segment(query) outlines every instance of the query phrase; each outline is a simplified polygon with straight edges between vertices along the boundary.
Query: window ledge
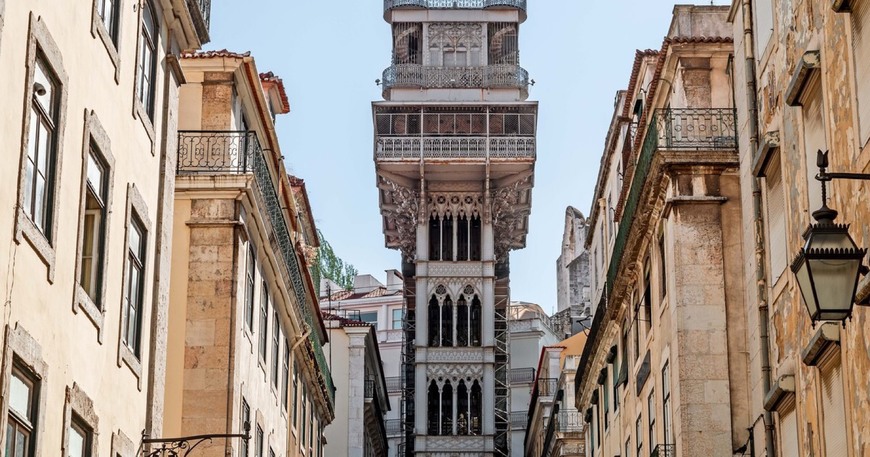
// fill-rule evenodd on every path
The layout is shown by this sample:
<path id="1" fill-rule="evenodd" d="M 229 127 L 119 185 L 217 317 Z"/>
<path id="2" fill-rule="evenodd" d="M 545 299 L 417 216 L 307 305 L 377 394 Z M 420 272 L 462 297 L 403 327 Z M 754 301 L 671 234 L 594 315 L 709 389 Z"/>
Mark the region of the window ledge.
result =
<path id="1" fill-rule="evenodd" d="M 116 84 L 119 84 L 120 80 L 120 59 L 118 50 L 96 9 L 96 5 L 95 4 L 92 13 L 91 35 L 95 38 L 99 37 L 105 48 L 115 70 L 114 77 Z M 122 21 L 118 20 L 118 26 L 119 28 Z"/>
<path id="2" fill-rule="evenodd" d="M 832 322 L 827 322 L 820 325 L 801 354 L 803 363 L 808 366 L 816 366 L 827 350 L 835 345 L 840 345 L 840 324 Z"/>
<path id="3" fill-rule="evenodd" d="M 757 178 L 766 177 L 766 169 L 774 151 L 779 148 L 780 142 L 780 138 L 779 131 L 771 131 L 764 134 L 762 141 L 755 155 L 752 165 L 752 169 L 753 175 Z"/>
<path id="4" fill-rule="evenodd" d="M 801 98 L 806 88 L 814 77 L 818 76 L 821 67 L 820 54 L 819 50 L 814 50 L 805 52 L 798 62 L 791 80 L 785 95 L 785 101 L 790 106 L 802 106 Z"/>
<path id="5" fill-rule="evenodd" d="M 156 153 L 155 134 L 152 119 L 148 114 L 146 108 L 143 106 L 136 93 L 134 93 L 134 117 L 139 119 L 151 143 L 151 152 L 153 157 Z"/>
<path id="6" fill-rule="evenodd" d="M 795 393 L 795 377 L 793 374 L 779 377 L 774 383 L 764 400 L 764 410 L 771 412 L 777 410 L 781 403 L 790 396 L 793 397 Z"/>
<path id="7" fill-rule="evenodd" d="M 21 240 L 26 240 L 34 249 L 47 268 L 47 279 L 49 283 L 54 283 L 55 269 L 55 252 L 54 248 L 43 233 L 39 229 L 31 220 L 20 206 L 17 213 L 16 242 L 20 244 Z"/>
<path id="8" fill-rule="evenodd" d="M 131 371 L 137 379 L 137 387 L 141 392 L 142 388 L 142 365 L 140 361 L 128 346 L 123 341 L 119 339 L 119 345 L 118 366 L 126 365 Z"/>
<path id="9" fill-rule="evenodd" d="M 104 311 L 99 308 L 92 300 L 85 290 L 77 283 L 75 287 L 76 289 L 76 293 L 75 302 L 73 308 L 74 313 L 78 313 L 78 310 L 83 311 L 90 321 L 95 327 L 97 331 L 97 337 L 98 343 L 103 344 L 103 336 Z"/>

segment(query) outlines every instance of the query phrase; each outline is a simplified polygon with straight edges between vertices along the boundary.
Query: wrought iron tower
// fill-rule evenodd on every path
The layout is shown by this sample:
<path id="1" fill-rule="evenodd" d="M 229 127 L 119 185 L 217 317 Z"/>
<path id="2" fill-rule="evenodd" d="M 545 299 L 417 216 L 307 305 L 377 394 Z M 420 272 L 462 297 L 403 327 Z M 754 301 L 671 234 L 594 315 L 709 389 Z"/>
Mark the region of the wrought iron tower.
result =
<path id="1" fill-rule="evenodd" d="M 374 155 L 386 246 L 402 251 L 405 286 L 405 314 L 403 354 L 402 457 L 449 455 L 508 457 L 510 441 L 509 368 L 507 317 L 509 298 L 509 251 L 525 246 L 536 152 L 537 102 L 527 101 L 529 81 L 527 72 L 519 66 L 518 31 L 526 16 L 526 0 L 384 0 L 384 17 L 393 30 L 392 65 L 385 70 L 381 82 L 384 101 L 373 102 Z"/>

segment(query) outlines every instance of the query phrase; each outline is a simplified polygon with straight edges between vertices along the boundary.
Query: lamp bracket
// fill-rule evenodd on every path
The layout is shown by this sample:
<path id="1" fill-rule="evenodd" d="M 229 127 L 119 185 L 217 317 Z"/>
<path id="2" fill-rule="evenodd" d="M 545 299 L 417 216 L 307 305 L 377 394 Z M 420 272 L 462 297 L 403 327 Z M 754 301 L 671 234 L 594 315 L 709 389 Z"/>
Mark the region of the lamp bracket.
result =
<path id="1" fill-rule="evenodd" d="M 241 438 L 247 443 L 250 438 L 250 422 L 244 423 L 245 433 L 241 434 L 208 434 L 169 438 L 151 438 L 143 432 L 142 443 L 142 453 L 143 457 L 177 457 L 181 456 L 186 457 L 199 445 L 206 441 L 210 442 L 214 439 L 224 439 Z M 144 445 L 158 445 L 148 451 Z"/>

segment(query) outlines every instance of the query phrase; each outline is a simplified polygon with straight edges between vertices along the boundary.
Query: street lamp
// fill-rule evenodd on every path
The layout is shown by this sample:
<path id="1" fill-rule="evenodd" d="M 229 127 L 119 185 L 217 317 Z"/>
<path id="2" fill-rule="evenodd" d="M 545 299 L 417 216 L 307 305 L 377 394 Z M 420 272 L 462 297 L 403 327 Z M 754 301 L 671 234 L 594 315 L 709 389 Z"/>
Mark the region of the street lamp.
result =
<path id="1" fill-rule="evenodd" d="M 835 179 L 870 179 L 870 175 L 847 173 L 826 173 L 828 164 L 827 153 L 819 150 L 817 160 L 820 171 L 816 178 L 822 185 L 822 207 L 811 214 L 817 222 L 810 225 L 803 236 L 805 243 L 792 263 L 791 268 L 796 277 L 805 304 L 813 324 L 820 320 L 841 321 L 845 326 L 845 320 L 850 318 L 854 303 L 859 275 L 867 273 L 867 267 L 861 264 L 867 250 L 858 247 L 848 232 L 849 224 L 838 224 L 834 222 L 838 213 L 826 205 L 826 182 Z"/>

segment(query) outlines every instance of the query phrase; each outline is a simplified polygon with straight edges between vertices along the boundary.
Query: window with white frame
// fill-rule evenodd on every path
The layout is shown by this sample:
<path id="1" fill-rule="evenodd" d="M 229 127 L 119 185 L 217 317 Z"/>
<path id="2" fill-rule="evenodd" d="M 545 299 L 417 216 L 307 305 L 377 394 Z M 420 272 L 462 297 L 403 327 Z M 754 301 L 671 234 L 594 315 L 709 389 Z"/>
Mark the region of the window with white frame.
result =
<path id="1" fill-rule="evenodd" d="M 392 329 L 403 329 L 404 312 L 403 308 L 392 309 Z"/>
<path id="2" fill-rule="evenodd" d="M 6 429 L 6 457 L 27 457 L 33 454 L 36 435 L 37 400 L 39 396 L 40 383 L 37 379 L 16 363 L 13 367 L 9 382 L 8 399 L 8 415 Z"/>
<path id="3" fill-rule="evenodd" d="M 25 213 L 51 244 L 53 235 L 50 229 L 53 217 L 53 202 L 55 198 L 57 131 L 60 109 L 58 105 L 60 87 L 55 76 L 41 52 L 37 52 L 33 76 L 33 86 L 25 168 L 25 176 L 23 192 L 23 205 Z"/>
<path id="4" fill-rule="evenodd" d="M 245 280 L 245 322 L 249 331 L 254 332 L 254 302 L 256 261 L 255 256 L 255 252 L 253 244 L 249 241 L 247 253 Z"/>
<path id="5" fill-rule="evenodd" d="M 117 50 L 118 44 L 119 15 L 120 10 L 119 6 L 120 0 L 96 0 L 96 10 L 110 38 Z"/>
<path id="6" fill-rule="evenodd" d="M 83 199 L 83 206 L 80 259 L 79 284 L 97 308 L 101 310 L 103 306 L 101 293 L 104 273 L 105 257 L 105 249 L 108 190 L 108 169 L 97 146 L 91 143 L 86 159 L 85 171 L 86 175 L 86 184 Z"/>
<path id="7" fill-rule="evenodd" d="M 267 282 L 262 282 L 260 306 L 259 321 L 259 329 L 258 344 L 260 362 L 266 367 L 267 356 L 268 332 L 267 334 L 268 324 L 268 316 L 269 294 Z"/>
<path id="8" fill-rule="evenodd" d="M 125 307 L 125 317 L 123 325 L 122 341 L 132 352 L 137 358 L 141 357 L 141 329 L 143 300 L 144 296 L 145 254 L 147 242 L 147 233 L 138 215 L 133 214 L 128 229 L 127 260 L 124 301 Z"/>

